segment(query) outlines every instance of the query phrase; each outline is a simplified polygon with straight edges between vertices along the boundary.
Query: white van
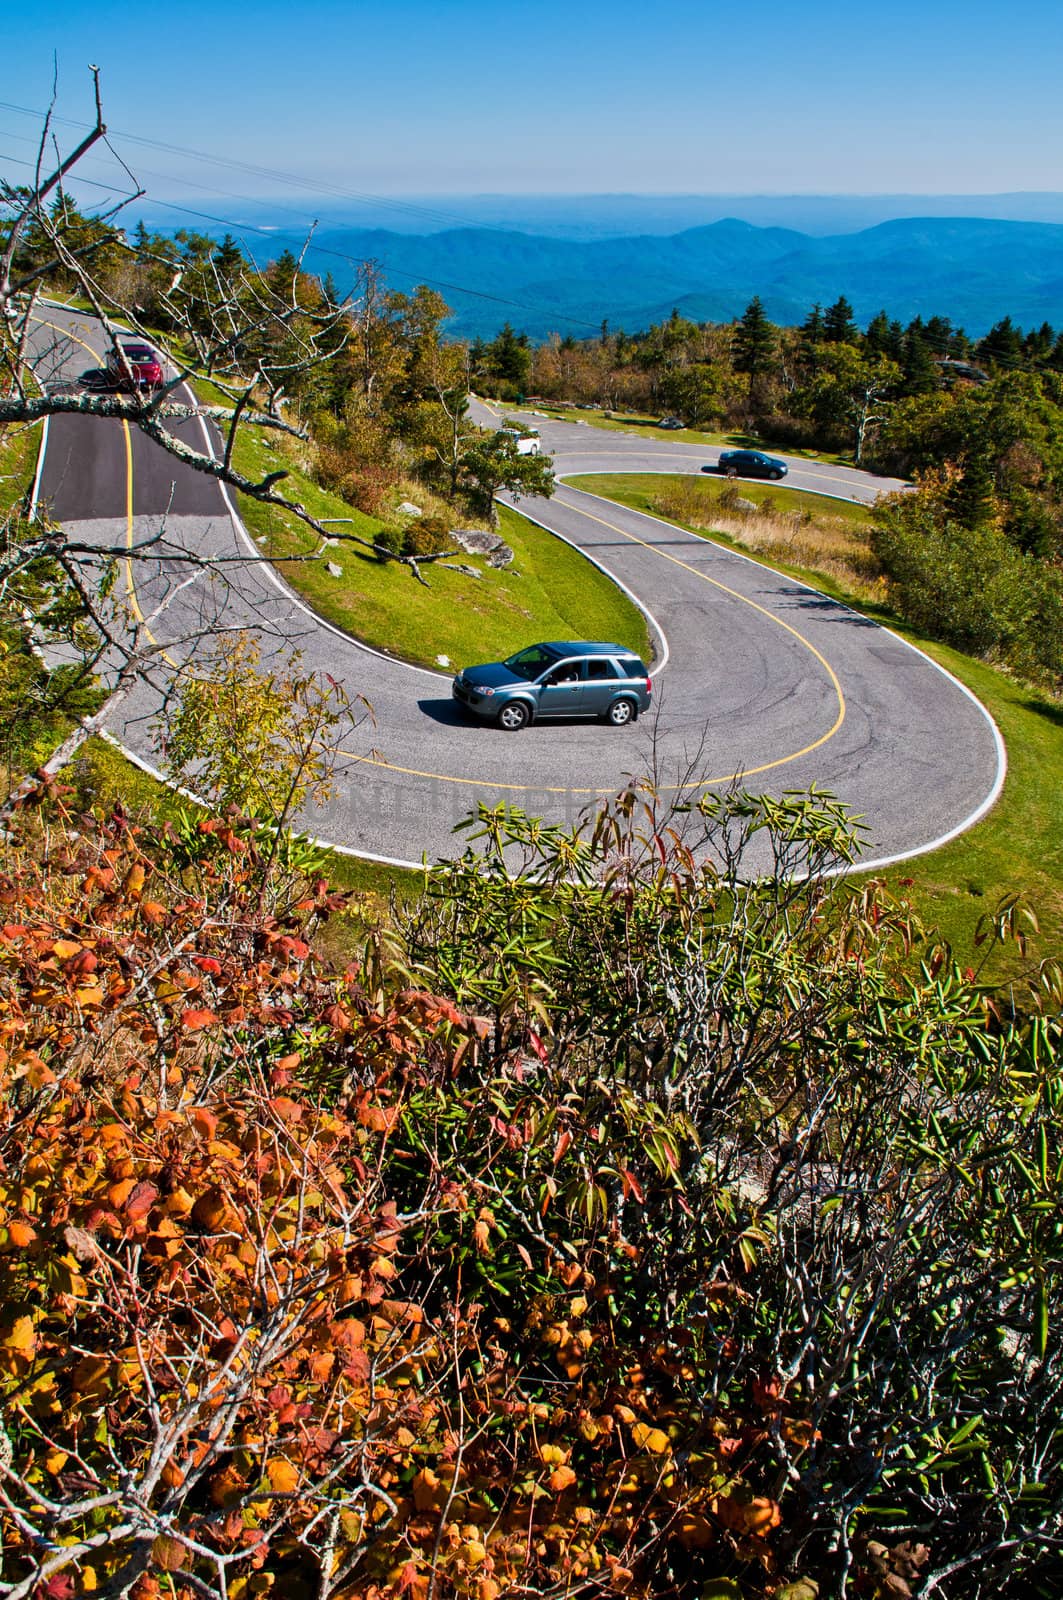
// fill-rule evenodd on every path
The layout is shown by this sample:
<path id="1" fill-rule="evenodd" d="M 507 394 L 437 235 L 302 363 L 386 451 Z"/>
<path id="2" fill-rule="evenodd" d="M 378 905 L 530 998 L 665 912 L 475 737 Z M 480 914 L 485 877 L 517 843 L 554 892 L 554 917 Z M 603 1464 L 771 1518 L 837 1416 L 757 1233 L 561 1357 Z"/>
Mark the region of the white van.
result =
<path id="1" fill-rule="evenodd" d="M 513 439 L 518 454 L 525 455 L 539 455 L 541 451 L 541 442 L 539 433 L 535 430 L 520 430 L 513 427 L 500 430 L 504 435 Z"/>

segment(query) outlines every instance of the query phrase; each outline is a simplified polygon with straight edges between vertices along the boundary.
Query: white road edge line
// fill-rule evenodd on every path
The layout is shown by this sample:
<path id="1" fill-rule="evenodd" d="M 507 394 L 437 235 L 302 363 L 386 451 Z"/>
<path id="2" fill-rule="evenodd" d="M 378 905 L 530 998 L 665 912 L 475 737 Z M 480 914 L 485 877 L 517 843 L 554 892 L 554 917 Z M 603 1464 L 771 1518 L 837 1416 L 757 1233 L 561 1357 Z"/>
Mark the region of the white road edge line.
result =
<path id="1" fill-rule="evenodd" d="M 344 640 L 365 653 L 389 664 L 437 679 L 445 675 L 415 665 L 370 646 L 339 626 L 331 623 L 303 601 L 277 571 L 271 560 L 259 549 L 243 523 L 230 496 L 227 485 L 220 479 L 215 479 L 238 538 L 242 540 L 258 567 L 291 605 L 315 622 L 317 626 Z M 212 460 L 218 460 L 206 419 L 200 414 L 198 420 L 203 433 L 207 451 Z M 185 387 L 192 405 L 200 405 L 187 383 Z"/>
<path id="2" fill-rule="evenodd" d="M 44 462 L 48 441 L 50 417 L 45 415 L 43 423 L 34 480 L 32 487 L 28 513 L 30 522 L 36 519 L 38 502 Z"/>
<path id="3" fill-rule="evenodd" d="M 117 736 L 106 729 L 102 729 L 99 736 L 133 765 L 164 786 L 204 810 L 211 810 L 209 803 L 194 792 L 181 785 L 175 784 L 161 769 L 144 757 L 126 747 Z M 425 867 L 424 860 L 416 862 L 382 855 L 335 843 L 312 834 L 305 834 L 312 844 L 323 849 L 339 854 L 414 871 L 422 871 Z"/>
<path id="4" fill-rule="evenodd" d="M 996 772 L 990 791 L 973 812 L 947 832 L 924 844 L 897 854 L 873 858 L 824 875 L 839 875 L 845 871 L 864 872 L 899 863 L 941 848 L 975 825 L 992 807 L 1000 796 L 1007 774 L 1007 755 L 1005 743 L 994 718 L 977 696 L 951 672 L 918 646 L 884 625 L 799 579 L 780 572 L 768 564 L 731 547 L 697 535 L 677 524 L 643 511 L 635 514 L 671 531 L 679 531 L 698 544 L 710 544 L 724 556 L 732 556 L 828 601 L 840 610 L 871 624 L 885 634 L 916 654 L 950 682 L 978 709 L 988 726 L 997 756 Z M 615 508 L 617 503 L 576 487 L 565 478 L 558 479 L 572 492 L 584 495 L 603 506 Z"/>

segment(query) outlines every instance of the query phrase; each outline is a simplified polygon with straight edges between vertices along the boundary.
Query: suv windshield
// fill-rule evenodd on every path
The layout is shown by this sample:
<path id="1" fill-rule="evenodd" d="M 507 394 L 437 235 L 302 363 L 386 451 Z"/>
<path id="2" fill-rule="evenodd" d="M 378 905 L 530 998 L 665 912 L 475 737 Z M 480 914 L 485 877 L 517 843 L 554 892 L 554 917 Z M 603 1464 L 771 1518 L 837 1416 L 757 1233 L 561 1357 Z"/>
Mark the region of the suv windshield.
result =
<path id="1" fill-rule="evenodd" d="M 541 646 L 534 646 L 521 651 L 505 661 L 504 665 L 518 676 L 528 681 L 535 679 L 543 671 L 559 659 L 558 653 Z"/>

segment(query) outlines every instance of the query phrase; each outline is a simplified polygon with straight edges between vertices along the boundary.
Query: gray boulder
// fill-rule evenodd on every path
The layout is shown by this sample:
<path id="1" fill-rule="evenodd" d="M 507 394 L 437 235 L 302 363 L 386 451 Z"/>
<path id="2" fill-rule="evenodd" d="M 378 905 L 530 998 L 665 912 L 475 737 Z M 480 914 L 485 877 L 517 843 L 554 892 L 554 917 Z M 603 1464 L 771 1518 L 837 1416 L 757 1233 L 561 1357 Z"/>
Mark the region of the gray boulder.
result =
<path id="1" fill-rule="evenodd" d="M 514 558 L 514 552 L 497 533 L 478 530 L 453 530 L 450 537 L 469 553 L 483 556 L 492 568 L 502 568 L 510 565 Z"/>

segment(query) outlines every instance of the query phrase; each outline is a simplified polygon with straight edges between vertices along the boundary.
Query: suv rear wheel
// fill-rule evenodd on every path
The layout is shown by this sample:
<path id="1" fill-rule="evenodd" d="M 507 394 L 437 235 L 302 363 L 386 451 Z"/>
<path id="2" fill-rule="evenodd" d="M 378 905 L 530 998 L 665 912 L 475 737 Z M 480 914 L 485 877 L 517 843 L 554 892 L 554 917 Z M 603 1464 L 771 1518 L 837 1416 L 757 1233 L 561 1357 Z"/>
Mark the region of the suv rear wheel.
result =
<path id="1" fill-rule="evenodd" d="M 497 717 L 498 724 L 504 731 L 519 731 L 530 721 L 530 714 L 527 706 L 522 701 L 512 701 L 503 706 Z"/>
<path id="2" fill-rule="evenodd" d="M 606 720 L 612 725 L 618 727 L 624 726 L 633 720 L 636 714 L 636 707 L 633 701 L 625 698 L 614 701 L 606 713 Z"/>

